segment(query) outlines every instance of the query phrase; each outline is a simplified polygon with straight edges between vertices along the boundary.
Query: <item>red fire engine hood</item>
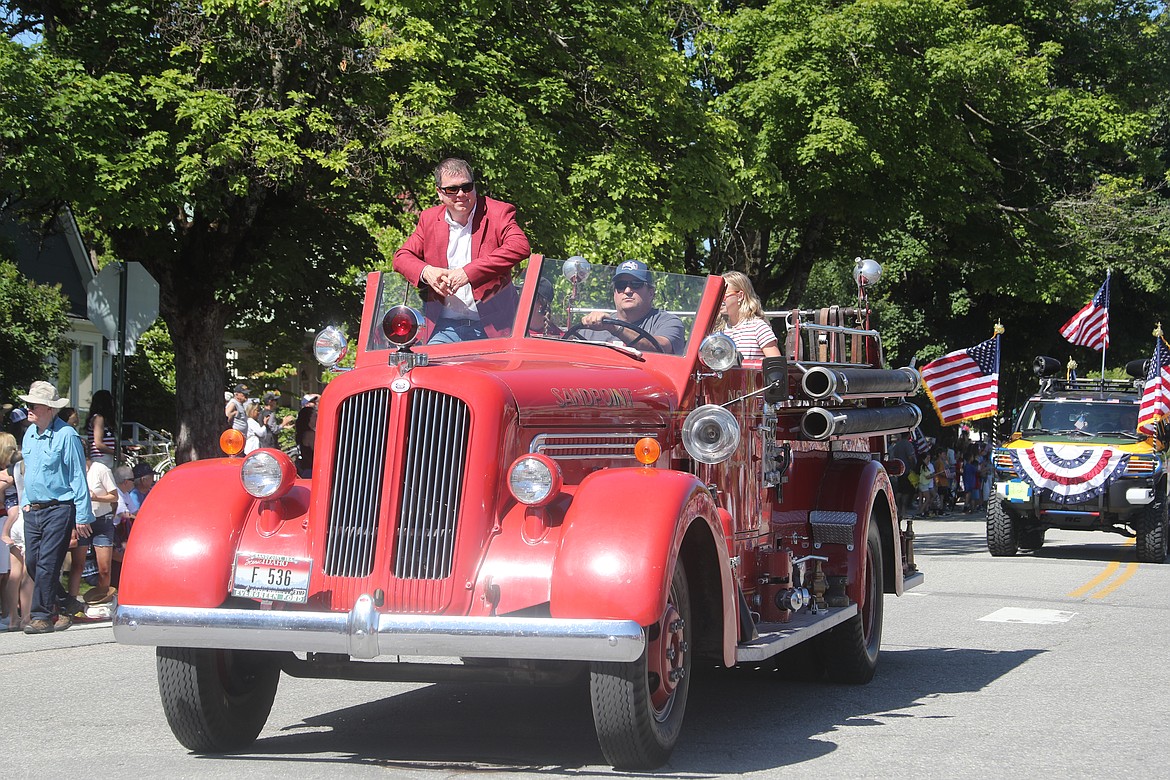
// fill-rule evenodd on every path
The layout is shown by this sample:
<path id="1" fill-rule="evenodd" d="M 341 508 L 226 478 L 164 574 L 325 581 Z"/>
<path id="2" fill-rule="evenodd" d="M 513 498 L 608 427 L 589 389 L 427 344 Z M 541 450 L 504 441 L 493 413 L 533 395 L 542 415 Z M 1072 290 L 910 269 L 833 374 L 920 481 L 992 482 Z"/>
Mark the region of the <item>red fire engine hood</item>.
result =
<path id="1" fill-rule="evenodd" d="M 484 381 L 498 381 L 504 392 L 512 396 L 522 425 L 548 425 L 558 427 L 616 423 L 634 416 L 644 423 L 655 422 L 664 426 L 668 417 L 678 406 L 677 394 L 664 375 L 642 363 L 627 366 L 619 365 L 577 364 L 561 360 L 522 358 L 496 354 L 458 361 L 442 359 L 427 367 L 416 369 L 431 374 L 431 378 L 444 385 L 452 383 L 449 392 L 461 395 L 460 389 Z M 469 374 L 477 374 L 473 381 Z"/>

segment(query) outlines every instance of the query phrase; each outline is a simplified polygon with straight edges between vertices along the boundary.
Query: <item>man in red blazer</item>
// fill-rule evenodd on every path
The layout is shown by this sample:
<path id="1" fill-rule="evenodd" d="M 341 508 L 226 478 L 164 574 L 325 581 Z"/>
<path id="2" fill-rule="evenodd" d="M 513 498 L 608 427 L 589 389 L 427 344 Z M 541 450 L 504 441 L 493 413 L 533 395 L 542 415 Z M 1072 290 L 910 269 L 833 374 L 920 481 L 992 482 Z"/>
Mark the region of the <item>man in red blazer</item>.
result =
<path id="1" fill-rule="evenodd" d="M 511 281 L 511 269 L 530 254 L 529 240 L 516 221 L 516 209 L 512 204 L 477 195 L 472 168 L 464 159 L 448 158 L 439 163 L 434 174 L 440 204 L 422 212 L 415 230 L 393 257 L 393 268 L 419 289 L 424 302 L 424 316 L 427 322 L 427 342 L 432 344 L 509 335 L 518 303 L 518 293 Z"/>

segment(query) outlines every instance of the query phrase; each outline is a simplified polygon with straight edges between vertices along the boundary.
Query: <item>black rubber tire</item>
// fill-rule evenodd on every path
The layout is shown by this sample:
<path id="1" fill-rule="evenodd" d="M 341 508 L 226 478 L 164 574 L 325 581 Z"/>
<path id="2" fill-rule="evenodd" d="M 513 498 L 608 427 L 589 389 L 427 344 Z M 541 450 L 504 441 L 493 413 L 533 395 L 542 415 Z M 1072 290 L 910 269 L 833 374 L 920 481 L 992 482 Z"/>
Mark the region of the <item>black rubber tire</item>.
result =
<path id="1" fill-rule="evenodd" d="M 1015 555 L 1019 548 L 1019 542 L 1016 524 L 1003 505 L 1003 500 L 993 495 L 987 504 L 986 534 L 989 553 L 994 557 L 1007 557 Z"/>
<path id="2" fill-rule="evenodd" d="M 1141 511 L 1135 523 L 1136 539 L 1136 557 L 1139 562 L 1162 563 L 1166 560 L 1170 538 L 1170 522 L 1167 511 L 1167 503 L 1165 499 L 1158 499 Z"/>
<path id="3" fill-rule="evenodd" d="M 156 653 L 158 680 L 162 706 L 174 736 L 187 749 L 200 753 L 218 753 L 239 750 L 251 745 L 264 727 L 274 700 L 280 673 L 279 663 L 275 654 L 258 651 L 158 647 Z"/>
<path id="4" fill-rule="evenodd" d="M 1018 545 L 1021 550 L 1031 551 L 1040 549 L 1044 546 L 1046 529 L 1042 527 L 1035 527 L 1024 530 L 1019 530 L 1017 533 Z"/>
<path id="5" fill-rule="evenodd" d="M 871 681 L 876 671 L 881 641 L 883 614 L 883 564 L 881 538 L 875 521 L 871 520 L 867 536 L 864 586 L 865 602 L 859 605 L 859 613 L 825 634 L 822 645 L 826 675 L 833 683 L 864 684 Z"/>
<path id="6" fill-rule="evenodd" d="M 665 612 L 659 623 L 647 629 L 647 647 L 641 658 L 632 663 L 598 662 L 591 663 L 590 686 L 595 729 L 603 755 L 615 769 L 640 771 L 656 769 L 668 761 L 680 734 L 692 675 L 690 605 L 688 584 L 682 564 L 678 562 L 674 568 Z M 670 680 L 670 670 L 677 675 Z"/>

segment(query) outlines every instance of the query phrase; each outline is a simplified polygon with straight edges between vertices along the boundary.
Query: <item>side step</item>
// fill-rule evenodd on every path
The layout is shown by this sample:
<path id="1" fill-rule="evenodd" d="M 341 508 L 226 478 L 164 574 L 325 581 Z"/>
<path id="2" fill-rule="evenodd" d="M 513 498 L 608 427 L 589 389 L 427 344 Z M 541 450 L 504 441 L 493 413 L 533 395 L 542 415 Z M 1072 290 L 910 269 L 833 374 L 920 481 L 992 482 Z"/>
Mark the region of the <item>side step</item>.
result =
<path id="1" fill-rule="evenodd" d="M 736 650 L 737 663 L 747 663 L 763 661 L 808 639 L 824 632 L 842 623 L 857 614 L 856 603 L 848 606 L 834 609 L 824 609 L 815 614 L 808 612 L 797 613 L 789 623 L 761 623 L 756 626 L 760 636 L 748 642 L 741 643 Z"/>

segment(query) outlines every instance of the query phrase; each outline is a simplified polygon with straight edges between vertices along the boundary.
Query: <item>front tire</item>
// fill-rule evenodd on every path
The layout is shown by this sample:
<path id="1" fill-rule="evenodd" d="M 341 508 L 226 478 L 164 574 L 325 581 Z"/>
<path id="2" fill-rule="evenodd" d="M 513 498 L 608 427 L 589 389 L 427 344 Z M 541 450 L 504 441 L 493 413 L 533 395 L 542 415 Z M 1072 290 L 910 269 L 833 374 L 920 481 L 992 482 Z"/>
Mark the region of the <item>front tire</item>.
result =
<path id="1" fill-rule="evenodd" d="M 988 501 L 987 508 L 986 532 L 988 552 L 994 557 L 1006 557 L 1013 556 L 1017 553 L 1019 546 L 1016 524 L 1005 508 L 1002 500 L 994 496 Z"/>
<path id="2" fill-rule="evenodd" d="M 876 671 L 880 646 L 883 618 L 883 569 L 881 537 L 875 521 L 871 519 L 867 536 L 865 565 L 864 602 L 859 605 L 859 613 L 825 635 L 823 649 L 826 674 L 831 681 L 850 684 L 864 684 L 871 681 Z"/>
<path id="3" fill-rule="evenodd" d="M 647 647 L 641 658 L 631 663 L 594 662 L 591 667 L 590 686 L 595 729 L 601 749 L 606 759 L 614 768 L 622 770 L 652 770 L 667 762 L 678 739 L 684 716 L 692 669 L 689 589 L 683 564 L 676 561 L 664 614 L 658 623 L 647 628 Z"/>
<path id="4" fill-rule="evenodd" d="M 1163 563 L 1167 557 L 1170 538 L 1170 519 L 1167 512 L 1167 503 L 1165 499 L 1158 499 L 1146 507 L 1141 513 L 1135 525 L 1136 537 L 1136 555 L 1139 562 Z"/>
<path id="5" fill-rule="evenodd" d="M 258 651 L 158 647 L 156 653 L 159 688 L 163 708 L 175 738 L 189 750 L 200 753 L 219 753 L 243 749 L 253 743 L 265 724 L 274 700 L 281 671 L 275 654 Z"/>

